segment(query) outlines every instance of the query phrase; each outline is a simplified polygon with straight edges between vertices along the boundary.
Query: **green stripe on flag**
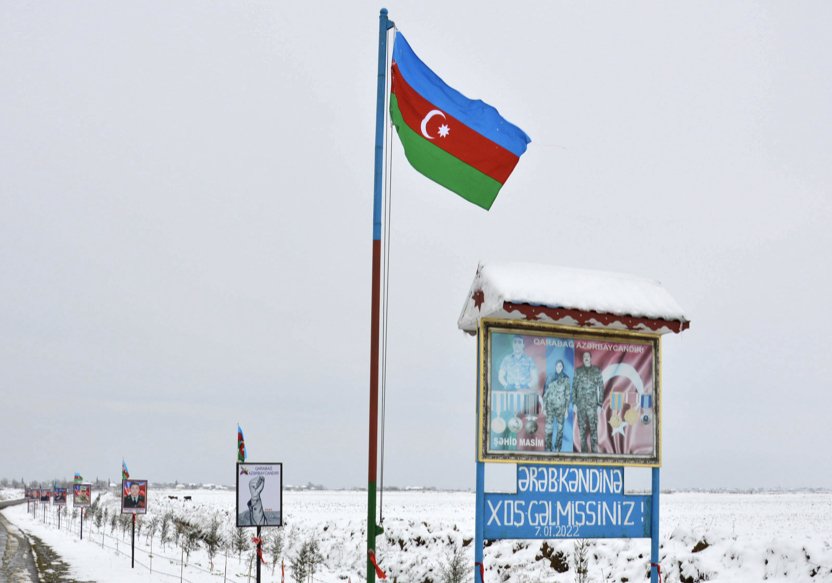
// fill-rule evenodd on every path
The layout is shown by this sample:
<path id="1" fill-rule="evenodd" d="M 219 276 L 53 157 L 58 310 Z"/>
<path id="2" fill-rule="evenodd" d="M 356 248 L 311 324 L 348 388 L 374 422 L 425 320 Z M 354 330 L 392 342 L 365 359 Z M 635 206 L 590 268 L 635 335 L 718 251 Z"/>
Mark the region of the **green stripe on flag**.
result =
<path id="1" fill-rule="evenodd" d="M 415 169 L 430 179 L 486 210 L 490 209 L 500 189 L 502 184 L 443 150 L 412 130 L 403 120 L 395 95 L 390 95 L 390 109 L 392 120 L 403 146 L 407 159 Z"/>

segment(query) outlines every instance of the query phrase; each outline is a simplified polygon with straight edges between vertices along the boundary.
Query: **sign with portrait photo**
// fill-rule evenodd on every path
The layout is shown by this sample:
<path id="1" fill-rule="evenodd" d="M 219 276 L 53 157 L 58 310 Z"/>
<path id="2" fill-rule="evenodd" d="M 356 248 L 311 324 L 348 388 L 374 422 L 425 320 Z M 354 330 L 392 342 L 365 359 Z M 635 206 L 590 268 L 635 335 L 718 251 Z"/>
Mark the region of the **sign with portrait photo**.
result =
<path id="1" fill-rule="evenodd" d="M 276 526 L 282 526 L 282 463 L 237 463 L 236 495 L 237 501 L 237 527 Z"/>
<path id="2" fill-rule="evenodd" d="M 75 483 L 77 484 L 73 484 L 73 507 L 89 507 L 91 504 L 91 484 Z"/>
<path id="3" fill-rule="evenodd" d="M 659 385 L 659 341 L 658 336 L 624 331 L 590 330 L 528 322 L 484 319 L 480 328 L 479 459 L 487 462 L 621 465 L 656 466 L 660 465 Z"/>
<path id="4" fill-rule="evenodd" d="M 125 479 L 122 482 L 122 486 L 121 490 L 122 494 L 121 514 L 146 514 L 147 510 L 147 480 Z"/>
<path id="5" fill-rule="evenodd" d="M 66 505 L 67 501 L 67 488 L 54 488 L 53 497 L 53 503 L 56 505 Z"/>

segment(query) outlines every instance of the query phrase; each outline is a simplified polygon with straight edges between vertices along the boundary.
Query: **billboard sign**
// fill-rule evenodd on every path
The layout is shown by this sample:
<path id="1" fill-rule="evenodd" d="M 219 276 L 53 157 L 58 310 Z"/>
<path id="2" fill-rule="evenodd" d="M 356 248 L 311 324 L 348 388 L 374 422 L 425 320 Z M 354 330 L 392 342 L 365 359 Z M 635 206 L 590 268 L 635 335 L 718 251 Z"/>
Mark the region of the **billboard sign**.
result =
<path id="1" fill-rule="evenodd" d="M 282 463 L 237 463 L 236 497 L 237 501 L 237 527 L 264 526 L 282 526 L 282 491 L 283 487 L 282 474 Z"/>
<path id="2" fill-rule="evenodd" d="M 517 494 L 484 493 L 484 539 L 554 539 L 577 538 L 651 538 L 651 497 L 647 495 L 624 495 L 624 468 L 603 466 L 531 465 L 517 465 Z"/>
<path id="3" fill-rule="evenodd" d="M 147 510 L 147 480 L 125 479 L 122 482 L 122 486 L 121 491 L 122 493 L 121 514 L 146 514 Z"/>
<path id="4" fill-rule="evenodd" d="M 59 488 L 54 488 L 53 503 L 57 505 L 66 505 L 67 501 L 67 488 Z"/>
<path id="5" fill-rule="evenodd" d="M 485 462 L 660 466 L 659 374 L 660 348 L 658 336 L 624 331 L 590 330 L 520 321 L 482 319 L 480 330 L 480 370 L 479 395 L 480 413 L 478 438 L 479 460 Z"/>
<path id="6" fill-rule="evenodd" d="M 73 507 L 89 507 L 91 504 L 91 484 L 75 483 L 77 484 L 73 484 Z"/>

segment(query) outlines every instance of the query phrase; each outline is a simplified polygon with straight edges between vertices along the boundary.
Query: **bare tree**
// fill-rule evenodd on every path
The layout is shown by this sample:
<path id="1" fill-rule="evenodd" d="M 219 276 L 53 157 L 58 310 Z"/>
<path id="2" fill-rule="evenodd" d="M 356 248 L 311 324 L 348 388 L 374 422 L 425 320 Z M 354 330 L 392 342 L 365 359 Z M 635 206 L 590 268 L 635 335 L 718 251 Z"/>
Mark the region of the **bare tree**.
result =
<path id="1" fill-rule="evenodd" d="M 466 560 L 466 554 L 463 547 L 455 545 L 447 552 L 444 563 L 440 564 L 439 569 L 440 579 L 441 583 L 463 583 L 469 574 L 468 566 Z"/>
<path id="2" fill-rule="evenodd" d="M 202 531 L 201 538 L 209 558 L 210 570 L 213 571 L 214 567 L 214 558 L 219 550 L 224 546 L 225 541 L 220 531 L 220 522 L 215 515 L 207 527 Z"/>
<path id="3" fill-rule="evenodd" d="M 278 528 L 268 534 L 266 538 L 266 543 L 267 551 L 270 555 L 271 559 L 272 571 L 273 575 L 274 573 L 276 565 L 280 560 L 284 546 L 284 537 L 282 528 Z"/>
<path id="4" fill-rule="evenodd" d="M 303 543 L 299 552 L 290 564 L 294 578 L 297 583 L 312 583 L 317 568 L 323 561 L 323 557 L 320 552 L 316 539 L 309 539 Z"/>
<path id="5" fill-rule="evenodd" d="M 241 559 L 242 552 L 249 548 L 249 539 L 246 532 L 243 528 L 236 527 L 232 529 L 231 540 L 231 548 L 238 553 L 238 559 Z"/>
<path id="6" fill-rule="evenodd" d="M 171 512 L 166 512 L 163 516 L 161 521 L 160 528 L 160 541 L 164 550 L 167 543 L 170 542 L 170 529 L 173 516 Z"/>
<path id="7" fill-rule="evenodd" d="M 180 530 L 180 544 L 185 556 L 185 565 L 188 565 L 189 556 L 191 552 L 199 548 L 200 542 L 202 539 L 202 532 L 198 527 L 183 520 L 181 522 L 183 525 Z"/>
<path id="8" fill-rule="evenodd" d="M 576 583 L 587 583 L 589 575 L 589 542 L 584 539 L 579 539 L 575 541 L 573 549 L 573 563 L 575 568 L 576 578 Z"/>

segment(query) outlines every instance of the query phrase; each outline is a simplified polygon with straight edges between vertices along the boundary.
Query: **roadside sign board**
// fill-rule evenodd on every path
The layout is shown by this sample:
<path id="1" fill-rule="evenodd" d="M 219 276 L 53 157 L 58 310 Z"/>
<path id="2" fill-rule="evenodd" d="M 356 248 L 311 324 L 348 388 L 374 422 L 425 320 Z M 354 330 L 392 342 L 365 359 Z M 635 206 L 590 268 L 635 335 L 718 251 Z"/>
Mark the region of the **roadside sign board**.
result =
<path id="1" fill-rule="evenodd" d="M 624 467 L 592 466 L 517 465 L 517 494 L 484 493 L 484 539 L 622 538 L 651 538 L 651 495 L 625 495 L 624 490 Z"/>
<path id="2" fill-rule="evenodd" d="M 121 514 L 147 514 L 148 480 L 127 479 L 123 479 L 121 490 Z"/>
<path id="3" fill-rule="evenodd" d="M 54 492 L 53 503 L 57 505 L 66 505 L 67 499 L 67 488 L 59 488 L 55 487 Z"/>
<path id="4" fill-rule="evenodd" d="M 660 345 L 657 336 L 628 331 L 580 330 L 559 326 L 519 321 L 483 320 L 481 328 L 479 393 L 478 460 L 482 462 L 544 464 L 593 464 L 598 465 L 656 467 L 660 466 Z"/>
<path id="5" fill-rule="evenodd" d="M 75 483 L 77 484 L 73 484 L 73 507 L 89 507 L 91 504 L 91 491 L 92 487 L 91 484 Z"/>
<path id="6" fill-rule="evenodd" d="M 236 495 L 237 501 L 236 518 L 236 527 L 242 527 L 283 526 L 282 506 L 283 482 L 282 477 L 282 463 L 237 463 Z"/>

